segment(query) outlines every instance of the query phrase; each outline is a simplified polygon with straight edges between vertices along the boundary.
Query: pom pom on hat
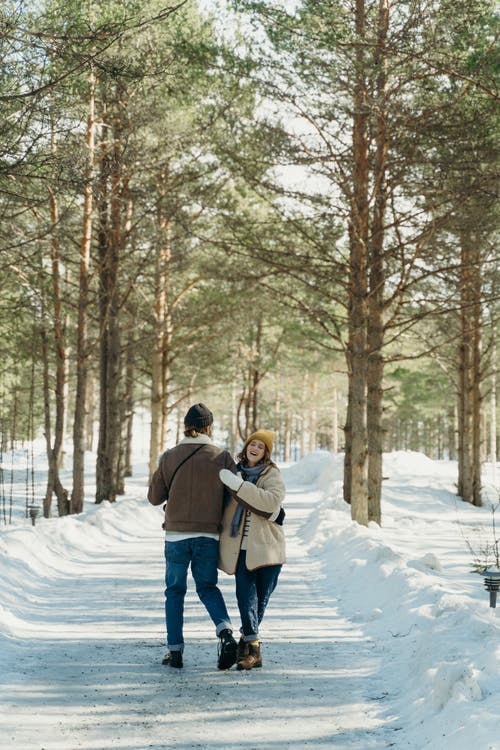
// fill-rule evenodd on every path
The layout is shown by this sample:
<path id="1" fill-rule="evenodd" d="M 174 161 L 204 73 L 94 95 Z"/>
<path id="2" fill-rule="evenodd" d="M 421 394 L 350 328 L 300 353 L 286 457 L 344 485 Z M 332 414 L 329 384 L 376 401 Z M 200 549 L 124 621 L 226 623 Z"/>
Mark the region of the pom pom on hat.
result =
<path id="1" fill-rule="evenodd" d="M 209 426 L 213 423 L 213 414 L 202 402 L 191 406 L 186 414 L 184 418 L 184 423 L 185 427 L 192 427 L 197 428 Z"/>
<path id="2" fill-rule="evenodd" d="M 260 429 L 248 436 L 244 443 L 243 452 L 252 440 L 260 440 L 265 444 L 268 449 L 270 454 L 272 453 L 274 442 L 274 434 L 271 430 L 265 429 Z"/>

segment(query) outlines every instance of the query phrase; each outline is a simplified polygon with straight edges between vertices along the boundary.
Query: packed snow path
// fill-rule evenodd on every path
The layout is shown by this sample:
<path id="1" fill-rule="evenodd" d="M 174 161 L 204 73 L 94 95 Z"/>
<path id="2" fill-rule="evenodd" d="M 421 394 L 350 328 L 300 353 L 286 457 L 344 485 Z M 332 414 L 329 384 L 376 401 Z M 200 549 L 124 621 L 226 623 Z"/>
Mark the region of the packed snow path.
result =
<path id="1" fill-rule="evenodd" d="M 18 613 L 14 629 L 24 631 L 3 668 L 1 727 L 2 746 L 15 750 L 89 750 L 161 748 L 197 748 L 277 750 L 328 747 L 345 750 L 388 747 L 378 736 L 377 695 L 368 692 L 380 667 L 361 631 L 336 613 L 335 587 L 327 585 L 320 560 L 310 559 L 299 532 L 305 518 L 314 508 L 318 493 L 294 491 L 288 492 L 286 525 L 289 557 L 262 626 L 264 668 L 248 672 L 216 670 L 216 641 L 211 624 L 190 583 L 186 609 L 184 670 L 174 670 L 160 664 L 164 652 L 162 535 L 159 512 L 136 500 L 122 500 L 114 506 L 98 508 L 80 525 L 70 518 L 47 524 L 52 529 L 45 542 L 55 551 L 48 567 L 44 552 L 44 576 L 38 577 L 35 549 L 33 579 L 24 577 L 24 611 Z M 236 628 L 239 622 L 231 577 L 221 575 L 221 584 Z M 98 546 L 84 535 L 89 523 L 100 531 Z M 67 550 L 67 559 L 57 559 L 57 549 Z"/>
<path id="2" fill-rule="evenodd" d="M 282 470 L 288 487 L 286 524 L 288 560 L 267 611 L 262 632 L 264 668 L 247 672 L 216 670 L 217 641 L 212 626 L 191 585 L 187 602 L 185 668 L 177 671 L 160 665 L 165 649 L 163 610 L 163 540 L 160 510 L 145 502 L 145 466 L 127 485 L 127 497 L 112 505 L 87 503 L 82 515 L 41 521 L 33 528 L 20 512 L 13 524 L 0 527 L 0 745 L 11 750 L 146 750 L 207 748 L 213 750 L 300 750 L 306 748 L 345 750 L 500 750 L 500 607 L 490 608 L 481 576 L 471 573 L 471 561 L 492 547 L 492 508 L 498 501 L 498 466 L 489 479 L 485 471 L 485 508 L 476 508 L 456 498 L 456 463 L 430 460 L 419 453 L 384 454 L 383 526 L 354 524 L 342 498 L 342 456 L 319 451 Z M 236 629 L 238 620 L 233 577 L 221 576 L 221 582 Z M 38 496 L 44 493 L 44 479 L 40 470 Z M 25 485 L 20 479 L 16 490 L 22 500 Z"/>

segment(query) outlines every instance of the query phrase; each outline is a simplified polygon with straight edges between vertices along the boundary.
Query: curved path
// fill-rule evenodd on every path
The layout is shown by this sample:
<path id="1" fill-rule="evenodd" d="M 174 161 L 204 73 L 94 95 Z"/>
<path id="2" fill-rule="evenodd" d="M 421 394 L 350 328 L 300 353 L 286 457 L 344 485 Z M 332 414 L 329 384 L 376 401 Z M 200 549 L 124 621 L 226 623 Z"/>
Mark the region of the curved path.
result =
<path id="1" fill-rule="evenodd" d="M 216 670 L 216 641 L 212 627 L 190 584 L 186 610 L 184 669 L 178 671 L 160 665 L 164 650 L 162 537 L 159 512 L 142 501 L 126 499 L 86 514 L 83 520 L 62 519 L 41 523 L 33 534 L 41 561 L 23 581 L 23 597 L 16 602 L 13 592 L 8 633 L 2 637 L 0 738 L 9 750 L 134 750 L 172 748 L 179 750 L 301 750 L 305 748 L 334 748 L 338 750 L 375 750 L 391 746 L 384 725 L 379 656 L 357 626 L 341 618 L 336 611 L 335 584 L 325 579 L 321 558 L 310 556 L 303 535 L 307 519 L 318 499 L 316 492 L 290 488 L 287 498 L 288 561 L 267 612 L 262 629 L 264 668 L 250 672 Z M 237 615 L 232 578 L 221 575 L 221 585 L 236 627 Z"/>

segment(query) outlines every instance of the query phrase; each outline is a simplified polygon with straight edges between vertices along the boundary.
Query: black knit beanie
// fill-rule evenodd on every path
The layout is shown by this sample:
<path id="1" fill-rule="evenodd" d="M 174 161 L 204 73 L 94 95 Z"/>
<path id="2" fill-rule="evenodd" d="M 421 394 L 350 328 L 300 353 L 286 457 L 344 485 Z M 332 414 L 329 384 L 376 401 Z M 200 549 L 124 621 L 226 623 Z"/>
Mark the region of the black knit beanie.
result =
<path id="1" fill-rule="evenodd" d="M 213 414 L 202 402 L 191 406 L 185 416 L 184 421 L 185 427 L 190 427 L 199 428 L 208 426 L 213 423 Z"/>

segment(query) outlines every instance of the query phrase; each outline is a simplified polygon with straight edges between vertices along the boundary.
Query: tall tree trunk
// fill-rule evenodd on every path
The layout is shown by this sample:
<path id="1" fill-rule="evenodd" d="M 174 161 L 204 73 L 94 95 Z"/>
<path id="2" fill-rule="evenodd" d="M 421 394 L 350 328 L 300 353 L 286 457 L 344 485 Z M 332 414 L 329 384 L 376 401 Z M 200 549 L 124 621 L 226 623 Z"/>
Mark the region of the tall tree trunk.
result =
<path id="1" fill-rule="evenodd" d="M 45 431 L 49 469 L 44 508 L 44 513 L 50 514 L 52 494 L 56 494 L 59 516 L 69 513 L 68 494 L 61 482 L 59 474 L 64 434 L 66 403 L 65 397 L 66 391 L 67 356 L 64 340 L 62 317 L 62 299 L 58 233 L 59 212 L 56 194 L 53 188 L 49 185 L 49 199 L 51 224 L 50 241 L 52 296 L 52 331 L 55 354 L 55 394 L 54 405 L 55 417 L 52 431 L 51 417 L 50 380 L 49 370 L 50 346 L 49 347 L 45 286 L 42 268 L 41 281 L 42 319 L 42 346 L 44 377 Z M 51 112 L 51 154 L 55 160 L 57 153 L 56 130 Z"/>
<path id="2" fill-rule="evenodd" d="M 350 333 L 348 345 L 348 367 L 350 371 L 350 431 L 351 515 L 354 520 L 364 525 L 368 523 L 367 462 L 367 426 L 366 422 L 367 404 L 367 266 L 369 165 L 368 156 L 368 101 L 367 97 L 365 37 L 366 31 L 365 0 L 356 0 L 355 8 L 356 22 L 356 80 L 354 94 L 353 137 L 353 198 L 351 202 L 350 231 L 350 256 L 349 301 Z"/>
<path id="3" fill-rule="evenodd" d="M 251 427 L 250 414 L 251 389 L 252 377 L 252 369 L 250 364 L 242 374 L 244 382 L 237 409 L 237 415 L 238 435 L 243 442 L 249 434 L 253 431 Z"/>
<path id="4" fill-rule="evenodd" d="M 260 369 L 263 319 L 259 316 L 255 335 L 250 352 L 246 352 L 246 369 L 243 374 L 245 380 L 237 411 L 237 415 L 238 431 L 241 439 L 245 440 L 248 435 L 257 430 L 259 426 L 258 419 L 258 394 L 259 387 L 263 374 Z"/>
<path id="5" fill-rule="evenodd" d="M 115 111 L 113 129 L 113 156 L 111 177 L 110 216 L 111 223 L 109 255 L 109 276 L 113 281 L 111 289 L 108 323 L 108 334 L 109 340 L 106 396 L 107 412 L 107 427 L 106 444 L 109 494 L 112 501 L 116 499 L 119 482 L 119 459 L 122 430 L 121 425 L 121 405 L 123 397 L 122 376 L 121 336 L 119 287 L 121 253 L 123 249 L 124 239 L 122 216 L 126 216 L 125 205 L 126 207 L 125 193 L 127 181 L 125 177 L 122 156 L 123 147 L 122 140 L 124 136 L 122 125 L 123 92 L 120 85 L 116 85 Z"/>
<path id="6" fill-rule="evenodd" d="M 73 485 L 70 506 L 70 513 L 79 513 L 83 510 L 84 494 L 84 466 L 86 439 L 86 407 L 89 349 L 88 342 L 89 275 L 92 234 L 93 188 L 95 157 L 95 78 L 92 69 L 89 78 L 89 91 L 86 139 L 87 155 L 83 201 L 82 235 L 80 246 L 79 286 L 76 353 L 76 387 L 73 432 Z"/>
<path id="7" fill-rule="evenodd" d="M 134 332 L 130 330 L 129 334 L 126 353 L 125 382 L 124 396 L 123 400 L 124 408 L 124 430 L 123 443 L 124 443 L 122 472 L 124 477 L 131 477 L 133 473 L 132 462 L 132 444 L 133 432 L 134 398 L 135 366 L 135 349 Z"/>
<path id="8" fill-rule="evenodd" d="M 253 432 L 259 428 L 259 385 L 262 378 L 261 367 L 262 334 L 263 328 L 263 317 L 259 316 L 257 324 L 255 343 L 255 365 L 251 367 L 250 380 L 249 406 L 250 426 L 250 430 Z"/>
<path id="9" fill-rule="evenodd" d="M 300 407 L 300 423 L 301 425 L 299 437 L 299 452 L 300 458 L 303 458 L 305 454 L 306 432 L 308 429 L 310 437 L 310 421 L 306 418 L 307 410 L 312 408 L 312 404 L 309 403 L 308 394 L 308 382 L 309 374 L 306 370 L 302 376 Z"/>
<path id="10" fill-rule="evenodd" d="M 88 369 L 86 389 L 84 432 L 85 437 L 85 441 L 84 445 L 86 450 L 90 452 L 94 452 L 94 435 L 96 420 L 95 416 L 96 406 L 96 380 L 95 373 L 92 368 Z"/>
<path id="11" fill-rule="evenodd" d="M 62 418 L 62 424 L 61 433 L 63 437 L 63 441 L 59 452 L 58 463 L 59 470 L 66 468 L 66 456 L 65 443 L 68 429 L 69 407 L 69 394 L 70 390 L 69 386 L 70 364 L 69 348 L 65 345 L 64 350 L 65 355 L 64 360 L 64 367 L 62 379 L 62 383 L 63 399 L 65 406 Z M 70 323 L 70 315 L 66 312 L 64 323 L 62 326 L 64 331 L 68 330 Z M 71 279 L 69 268 L 67 269 L 65 275 L 65 285 L 67 289 Z M 68 512 L 71 512 L 71 505 L 70 503 Z"/>
<path id="12" fill-rule="evenodd" d="M 482 377 L 481 356 L 482 318 L 481 300 L 482 296 L 480 242 L 477 236 L 472 241 L 471 253 L 472 267 L 472 281 L 471 288 L 473 304 L 472 309 L 472 334 L 473 338 L 472 347 L 471 395 L 472 405 L 472 471 L 473 475 L 472 502 L 475 506 L 482 506 L 481 487 L 482 483 L 481 474 L 481 434 L 482 410 L 481 381 Z"/>
<path id="13" fill-rule="evenodd" d="M 55 380 L 55 414 L 53 443 L 49 463 L 53 464 L 52 470 L 54 483 L 53 488 L 56 495 L 59 515 L 67 515 L 70 511 L 70 505 L 68 501 L 68 492 L 62 485 L 59 474 L 64 437 L 65 416 L 67 405 L 65 398 L 66 390 L 67 360 L 67 353 L 64 341 L 62 314 L 62 301 L 59 250 L 59 243 L 56 234 L 58 222 L 58 209 L 56 195 L 50 189 L 51 217 L 52 230 L 51 243 L 53 309 L 53 329 L 56 357 Z"/>
<path id="14" fill-rule="evenodd" d="M 337 387 L 333 385 L 332 394 L 332 412 L 331 435 L 331 449 L 333 453 L 338 453 L 339 449 L 338 432 L 339 417 L 338 412 L 338 394 Z"/>
<path id="15" fill-rule="evenodd" d="M 308 411 L 309 413 L 309 451 L 313 452 L 317 450 L 318 425 L 317 410 L 316 406 L 318 387 L 318 378 L 316 373 L 313 373 L 310 386 L 310 402 Z M 307 424 L 307 420 L 304 419 L 303 424 Z M 304 416 L 306 412 L 304 409 Z"/>
<path id="16" fill-rule="evenodd" d="M 457 456 L 456 435 L 457 437 L 456 420 L 456 406 L 454 405 L 448 410 L 447 417 L 447 426 L 448 460 L 456 460 Z"/>
<path id="17" fill-rule="evenodd" d="M 43 367 L 43 386 L 44 408 L 44 432 L 48 462 L 48 472 L 45 496 L 43 502 L 43 516 L 48 519 L 51 515 L 51 510 L 54 487 L 54 478 L 52 454 L 50 392 L 49 357 L 49 350 L 46 314 L 46 304 L 43 278 L 41 277 L 40 293 L 41 307 L 41 327 L 40 331 L 41 339 L 41 351 Z"/>
<path id="18" fill-rule="evenodd" d="M 96 477 L 96 503 L 107 498 L 106 478 L 109 473 L 106 464 L 106 444 L 107 418 L 106 397 L 108 357 L 108 338 L 107 333 L 110 289 L 108 285 L 107 271 L 108 247 L 110 240 L 108 236 L 109 228 L 109 187 L 108 183 L 110 167 L 110 159 L 108 139 L 109 127 L 106 104 L 103 102 L 103 126 L 100 144 L 98 194 L 98 229 L 97 233 L 99 284 L 98 290 L 99 308 L 99 368 L 98 372 L 99 392 L 98 422 L 99 426 L 97 448 Z"/>
<path id="19" fill-rule="evenodd" d="M 436 420 L 436 439 L 437 459 L 441 461 L 444 459 L 444 435 L 445 423 L 444 418 L 440 415 Z"/>
<path id="20" fill-rule="evenodd" d="M 348 386 L 346 416 L 343 430 L 344 432 L 344 467 L 343 490 L 343 498 L 346 503 L 351 504 L 352 486 L 352 472 L 351 468 L 352 438 L 351 415 L 352 393 L 352 367 L 350 364 L 350 354 L 347 352 Z"/>
<path id="21" fill-rule="evenodd" d="M 60 479 L 57 453 L 52 440 L 52 434 L 50 372 L 50 349 L 45 294 L 42 279 L 41 293 L 40 297 L 41 301 L 41 348 L 43 372 L 44 418 L 44 429 L 48 466 L 48 471 L 46 491 L 43 503 L 43 511 L 44 517 L 49 518 L 51 514 L 52 498 L 54 493 L 57 499 L 58 515 L 63 516 L 68 514 L 69 510 L 68 494 Z"/>
<path id="22" fill-rule="evenodd" d="M 461 237 L 460 296 L 460 312 L 461 334 L 459 353 L 459 392 L 458 396 L 459 442 L 458 458 L 459 462 L 458 481 L 458 494 L 467 502 L 473 502 L 473 486 L 474 482 L 472 446 L 473 442 L 473 386 L 472 382 L 473 374 L 473 350 L 474 346 L 472 285 L 471 242 L 470 234 L 463 231 Z"/>
<path id="23" fill-rule="evenodd" d="M 103 140 L 103 155 L 101 161 L 101 192 L 99 248 L 100 337 L 100 413 L 99 436 L 96 472 L 96 504 L 105 500 L 115 502 L 118 488 L 119 447 L 120 441 L 121 357 L 118 282 L 123 235 L 122 228 L 123 182 L 121 109 L 123 105 L 121 88 L 117 84 L 115 92 L 112 151 L 108 154 L 108 144 Z"/>
<path id="24" fill-rule="evenodd" d="M 229 429 L 228 450 L 233 456 L 236 455 L 237 449 L 237 413 L 236 382 L 233 380 L 231 384 L 231 402 L 229 420 Z"/>
<path id="25" fill-rule="evenodd" d="M 158 231 L 158 242 L 155 263 L 155 281 L 154 338 L 152 357 L 151 416 L 150 450 L 149 457 L 149 472 L 151 477 L 156 468 L 158 458 L 164 447 L 168 401 L 168 389 L 170 377 L 170 355 L 172 332 L 172 326 L 169 305 L 169 280 L 171 256 L 170 230 L 170 222 L 164 205 L 166 200 L 165 189 L 167 182 L 166 174 L 162 172 L 159 177 L 159 184 L 160 196 L 156 218 Z"/>
<path id="26" fill-rule="evenodd" d="M 382 418 L 383 414 L 383 377 L 384 365 L 382 352 L 384 340 L 384 270 L 383 256 L 387 192 L 386 175 L 387 163 L 388 135 L 386 90 L 387 84 L 387 56 L 386 47 L 389 19 L 388 0 L 379 0 L 377 44 L 375 55 L 375 68 L 378 72 L 376 83 L 376 120 L 374 174 L 374 206 L 369 247 L 368 345 L 369 355 L 367 373 L 367 420 L 368 442 L 368 520 L 381 524 L 381 505 L 383 434 Z"/>
<path id="27" fill-rule="evenodd" d="M 283 460 L 288 463 L 291 459 L 291 453 L 292 431 L 292 421 L 290 413 L 287 411 L 285 414 L 283 434 Z"/>
<path id="28" fill-rule="evenodd" d="M 280 456 L 282 449 L 282 434 L 281 411 L 281 372 L 279 364 L 278 364 L 275 377 L 275 386 L 273 410 L 274 418 L 275 440 L 275 446 L 274 450 L 276 456 Z"/>
<path id="29" fill-rule="evenodd" d="M 135 353 L 135 321 L 137 317 L 137 312 L 134 305 L 129 305 L 127 312 L 127 339 L 123 367 L 123 384 L 120 413 L 121 435 L 119 447 L 118 482 L 118 494 L 125 494 L 125 479 L 132 476 L 132 450 L 134 403 Z M 124 233 L 127 238 L 132 237 L 133 211 L 134 207 L 129 188 L 129 182 L 127 178 L 124 182 L 124 192 L 127 197 L 127 203 L 126 218 L 124 226 Z M 133 243 L 131 243 L 131 251 L 133 252 Z"/>
<path id="30" fill-rule="evenodd" d="M 490 461 L 492 465 L 492 483 L 496 487 L 497 473 L 496 467 L 497 453 L 497 401 L 496 397 L 497 381 L 497 366 L 496 361 L 497 352 L 496 345 L 494 342 L 492 349 L 492 369 L 491 380 L 490 403 L 489 447 Z"/>

